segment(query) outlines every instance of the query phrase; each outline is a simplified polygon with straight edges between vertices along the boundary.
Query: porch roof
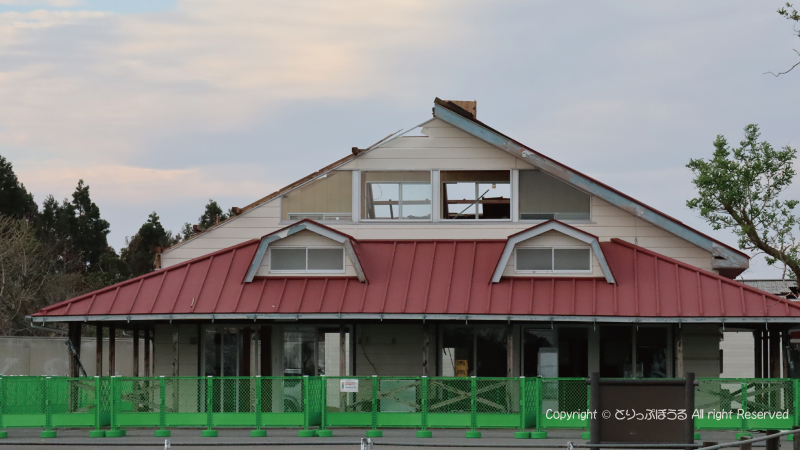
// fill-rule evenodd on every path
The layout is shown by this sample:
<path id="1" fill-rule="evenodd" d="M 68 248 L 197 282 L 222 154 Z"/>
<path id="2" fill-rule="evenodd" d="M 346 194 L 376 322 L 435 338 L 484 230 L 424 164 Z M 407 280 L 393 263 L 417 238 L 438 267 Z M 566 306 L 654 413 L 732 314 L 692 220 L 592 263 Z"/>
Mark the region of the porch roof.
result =
<path id="1" fill-rule="evenodd" d="M 611 284 L 604 278 L 538 276 L 534 277 L 504 277 L 492 284 L 492 277 L 508 240 L 391 240 L 357 241 L 358 253 L 368 282 L 363 283 L 354 277 L 283 276 L 255 277 L 252 282 L 246 282 L 246 274 L 261 241 L 253 240 L 44 308 L 31 316 L 34 321 L 68 321 L 256 318 L 428 318 L 524 320 L 581 320 L 690 321 L 695 320 L 746 321 L 800 321 L 800 305 L 752 287 L 697 268 L 618 239 L 599 243 L 616 283 Z"/>

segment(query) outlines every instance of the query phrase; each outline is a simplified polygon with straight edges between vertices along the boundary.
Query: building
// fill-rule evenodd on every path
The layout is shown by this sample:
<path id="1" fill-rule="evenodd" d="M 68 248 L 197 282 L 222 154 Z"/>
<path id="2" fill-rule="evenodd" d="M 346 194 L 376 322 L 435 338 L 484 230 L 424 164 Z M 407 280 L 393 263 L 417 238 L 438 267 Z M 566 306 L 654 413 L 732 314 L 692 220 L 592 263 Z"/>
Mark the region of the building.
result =
<path id="1" fill-rule="evenodd" d="M 774 358 L 787 344 L 787 330 L 800 320 L 800 305 L 733 280 L 748 267 L 748 256 L 643 203 L 511 139 L 476 119 L 476 103 L 435 100 L 432 117 L 413 129 L 396 133 L 365 149 L 353 148 L 350 155 L 235 212 L 235 216 L 163 252 L 155 272 L 42 309 L 31 317 L 37 325 L 69 321 L 72 339 L 79 339 L 81 325 L 134 330 L 134 354 L 141 334 L 155 375 L 378 375 L 583 377 L 596 370 L 606 377 L 670 377 L 693 371 L 699 377 L 720 376 L 720 338 L 725 327 L 752 330 L 764 361 L 756 366 L 756 376 L 780 376 L 781 368 Z"/>

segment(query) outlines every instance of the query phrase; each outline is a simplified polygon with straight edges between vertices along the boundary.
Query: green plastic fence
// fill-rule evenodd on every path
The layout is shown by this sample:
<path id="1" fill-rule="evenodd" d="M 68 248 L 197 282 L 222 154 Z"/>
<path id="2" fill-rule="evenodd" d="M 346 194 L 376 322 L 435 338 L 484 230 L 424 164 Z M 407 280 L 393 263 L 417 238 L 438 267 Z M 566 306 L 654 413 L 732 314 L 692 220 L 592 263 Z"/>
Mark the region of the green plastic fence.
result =
<path id="1" fill-rule="evenodd" d="M 254 429 L 288 427 L 306 430 L 338 428 L 451 428 L 466 429 L 499 428 L 525 430 L 588 429 L 589 389 L 584 378 L 332 377 L 85 377 L 81 378 L 0 376 L 0 429 L 39 428 L 54 436 L 54 430 L 69 428 L 92 428 L 102 435 L 102 429 L 121 431 L 128 428 L 170 429 L 192 427 L 210 430 L 217 428 L 243 428 Z M 730 430 L 787 429 L 800 424 L 800 379 L 722 379 L 700 378 L 696 390 L 696 408 L 701 414 L 694 420 L 697 430 Z"/>

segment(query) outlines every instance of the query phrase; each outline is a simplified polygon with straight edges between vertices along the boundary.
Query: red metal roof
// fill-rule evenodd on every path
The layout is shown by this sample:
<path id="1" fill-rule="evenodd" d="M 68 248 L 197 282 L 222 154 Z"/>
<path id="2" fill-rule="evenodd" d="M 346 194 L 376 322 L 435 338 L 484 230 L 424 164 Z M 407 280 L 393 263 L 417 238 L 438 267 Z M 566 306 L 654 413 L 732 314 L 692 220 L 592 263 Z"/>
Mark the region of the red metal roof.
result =
<path id="1" fill-rule="evenodd" d="M 257 277 L 250 283 L 242 282 L 260 241 L 253 240 L 42 309 L 33 316 L 119 316 L 161 314 L 301 314 L 328 313 L 359 314 L 418 314 L 657 317 L 800 317 L 800 306 L 777 296 L 697 268 L 620 240 L 599 243 L 617 282 L 609 285 L 603 278 L 569 277 L 505 277 L 493 285 L 490 281 L 506 240 L 485 240 L 357 241 L 358 257 L 367 275 L 368 284 L 348 277 Z"/>

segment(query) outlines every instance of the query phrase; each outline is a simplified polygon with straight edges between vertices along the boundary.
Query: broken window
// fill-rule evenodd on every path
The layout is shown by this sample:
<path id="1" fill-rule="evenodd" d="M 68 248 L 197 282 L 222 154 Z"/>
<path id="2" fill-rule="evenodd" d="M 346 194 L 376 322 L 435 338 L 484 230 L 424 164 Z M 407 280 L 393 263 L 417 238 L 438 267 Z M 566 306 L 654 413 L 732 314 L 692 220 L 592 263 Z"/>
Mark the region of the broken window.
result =
<path id="1" fill-rule="evenodd" d="M 431 188 L 431 173 L 427 171 L 387 171 L 383 172 L 373 171 L 361 172 L 362 186 L 362 202 L 365 207 L 361 217 L 365 219 L 384 220 L 431 220 L 432 193 Z"/>
<path id="2" fill-rule="evenodd" d="M 443 327 L 441 338 L 441 376 L 447 376 L 466 377 L 470 376 L 503 377 L 507 376 L 507 339 L 505 327 L 494 327 L 488 326 L 479 328 L 463 326 L 449 327 Z"/>
<path id="3" fill-rule="evenodd" d="M 313 220 L 352 221 L 352 176 L 351 171 L 333 171 L 283 196 L 281 206 L 283 220 L 299 220 L 307 218 Z"/>
<path id="4" fill-rule="evenodd" d="M 520 170 L 519 175 L 519 212 L 521 220 L 590 220 L 590 195 L 537 170 Z"/>
<path id="5" fill-rule="evenodd" d="M 441 171 L 441 177 L 442 219 L 511 219 L 511 194 L 510 171 Z"/>
<path id="6" fill-rule="evenodd" d="M 574 272 L 591 271 L 591 250 L 588 248 L 517 248 L 515 252 L 516 258 L 516 272 Z"/>
<path id="7" fill-rule="evenodd" d="M 327 273 L 336 272 L 344 272 L 344 249 L 339 247 L 304 248 L 288 247 L 270 248 L 270 272 L 295 272 L 299 273 L 316 272 L 323 272 Z"/>

